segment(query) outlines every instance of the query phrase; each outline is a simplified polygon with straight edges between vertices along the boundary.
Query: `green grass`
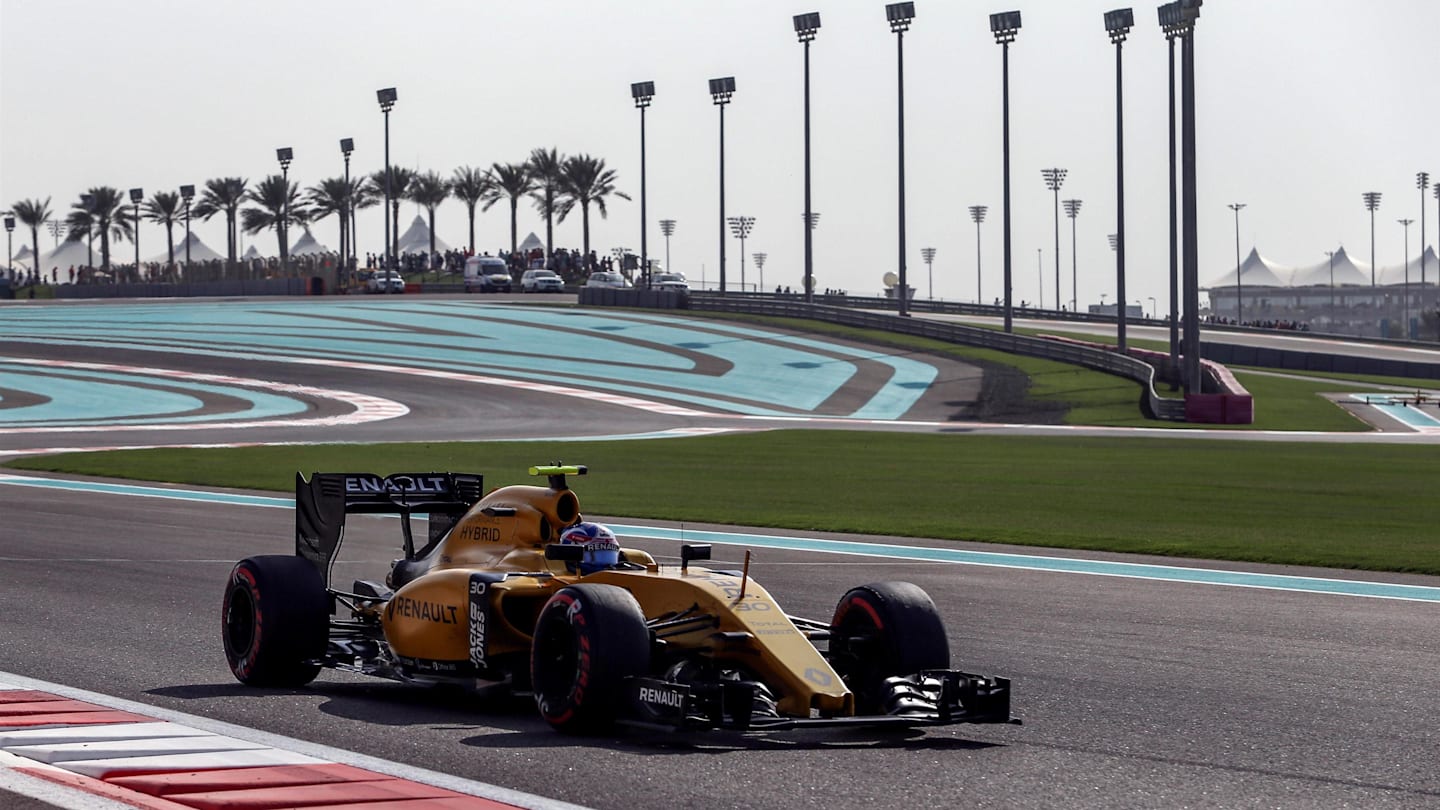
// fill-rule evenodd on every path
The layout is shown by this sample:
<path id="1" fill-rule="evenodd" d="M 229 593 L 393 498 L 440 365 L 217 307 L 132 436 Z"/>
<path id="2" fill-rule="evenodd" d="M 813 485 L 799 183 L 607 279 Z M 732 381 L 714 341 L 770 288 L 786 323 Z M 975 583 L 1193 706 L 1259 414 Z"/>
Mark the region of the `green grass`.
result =
<path id="1" fill-rule="evenodd" d="M 522 482 L 526 466 L 557 460 L 589 464 L 593 475 L 573 480 L 586 510 L 596 514 L 672 520 L 927 537 L 1192 557 L 1440 574 L 1440 541 L 1434 530 L 1433 481 L 1440 477 L 1440 456 L 1429 446 L 1367 445 L 1061 437 L 943 436 L 835 431 L 780 431 L 653 441 L 347 445 L 124 451 L 12 460 L 16 468 L 227 487 L 290 491 L 295 470 L 407 471 L 450 470 L 484 472 L 488 486 Z"/>

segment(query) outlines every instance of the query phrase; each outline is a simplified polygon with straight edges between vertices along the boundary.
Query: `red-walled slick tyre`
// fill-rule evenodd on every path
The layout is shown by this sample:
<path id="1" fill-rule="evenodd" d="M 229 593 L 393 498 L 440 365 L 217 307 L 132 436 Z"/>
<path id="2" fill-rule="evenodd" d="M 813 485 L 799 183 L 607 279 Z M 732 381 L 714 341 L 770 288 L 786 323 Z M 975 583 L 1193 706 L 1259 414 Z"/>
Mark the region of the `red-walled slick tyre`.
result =
<path id="1" fill-rule="evenodd" d="M 863 712 L 880 711 L 885 694 L 885 679 L 894 676 L 908 676 L 927 669 L 948 669 L 950 662 L 949 646 L 943 622 L 931 598 L 919 586 L 904 582 L 883 582 L 869 584 L 851 589 L 840 599 L 831 623 L 830 662 L 857 697 L 858 708 Z"/>
<path id="2" fill-rule="evenodd" d="M 602 731 L 612 726 L 625 702 L 624 687 L 626 677 L 648 674 L 650 651 L 649 633 L 640 606 L 630 593 L 616 586 L 582 583 L 561 589 L 543 606 L 535 627 L 531 661 L 532 688 L 540 714 L 553 727 L 561 732 L 581 734 Z"/>
<path id="3" fill-rule="evenodd" d="M 328 637 L 329 604 L 323 580 L 315 566 L 296 556 L 268 555 L 248 558 L 236 564 L 227 582 L 222 609 L 222 635 L 227 661 L 234 676 L 246 685 L 266 687 L 296 687 L 312 682 L 321 666 L 313 662 L 325 654 Z"/>

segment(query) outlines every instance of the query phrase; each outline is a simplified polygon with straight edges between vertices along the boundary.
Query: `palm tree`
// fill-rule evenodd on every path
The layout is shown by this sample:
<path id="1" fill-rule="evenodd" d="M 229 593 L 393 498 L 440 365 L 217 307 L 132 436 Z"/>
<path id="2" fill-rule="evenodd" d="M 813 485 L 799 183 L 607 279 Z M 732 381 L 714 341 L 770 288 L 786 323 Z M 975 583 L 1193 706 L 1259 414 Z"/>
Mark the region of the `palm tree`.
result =
<path id="1" fill-rule="evenodd" d="M 563 166 L 563 192 L 570 204 L 561 212 L 561 221 L 575 203 L 580 205 L 582 213 L 583 251 L 581 263 L 588 261 L 590 253 L 589 226 L 589 211 L 591 203 L 595 205 L 602 218 L 607 217 L 606 198 L 612 195 L 627 200 L 631 199 L 628 195 L 615 189 L 616 172 L 605 166 L 604 160 L 582 154 L 567 158 Z"/>
<path id="2" fill-rule="evenodd" d="M 520 198 L 533 190 L 534 186 L 526 163 L 518 163 L 506 164 L 494 163 L 487 173 L 489 184 L 482 197 L 485 203 L 482 210 L 487 211 L 497 202 L 502 199 L 508 199 L 510 206 L 510 215 L 511 255 L 518 252 L 517 232 L 518 204 Z"/>
<path id="3" fill-rule="evenodd" d="M 167 234 L 168 256 L 167 272 L 173 273 L 175 266 L 175 248 L 173 240 L 173 227 L 183 219 L 184 207 L 177 192 L 155 192 L 151 198 L 142 205 L 142 217 L 147 220 L 164 226 Z"/>
<path id="4" fill-rule="evenodd" d="M 247 192 L 248 180 L 237 177 L 207 179 L 204 193 L 192 209 L 192 214 L 208 222 L 215 214 L 224 212 L 227 224 L 227 247 L 228 267 L 233 269 L 237 263 L 238 241 L 237 220 L 239 207 L 245 198 Z"/>
<path id="5" fill-rule="evenodd" d="M 555 148 L 547 150 L 538 148 L 533 150 L 527 162 L 528 172 L 533 182 L 532 198 L 538 210 L 546 219 L 546 245 L 547 253 L 553 249 L 553 221 L 557 214 L 563 219 L 563 215 L 569 210 L 566 198 L 562 194 L 564 176 L 563 171 L 564 159 Z"/>
<path id="6" fill-rule="evenodd" d="M 455 169 L 449 185 L 454 196 L 464 202 L 467 208 L 469 231 L 469 250 L 472 255 L 475 251 L 475 217 L 477 204 L 485 197 L 491 181 L 485 171 L 467 166 Z"/>
<path id="7" fill-rule="evenodd" d="M 66 240 L 78 240 L 84 237 L 87 241 L 87 266 L 93 266 L 93 251 L 94 219 L 82 198 L 81 203 L 74 205 L 72 210 L 67 214 L 65 221 L 67 228 Z"/>
<path id="8" fill-rule="evenodd" d="M 277 232 L 282 271 L 288 269 L 288 222 L 307 224 L 310 218 L 310 211 L 299 199 L 297 186 L 281 175 L 269 175 L 247 193 L 244 199 L 257 204 L 241 210 L 242 226 L 247 233 L 252 235 L 269 228 L 275 228 Z"/>
<path id="9" fill-rule="evenodd" d="M 38 245 L 38 231 L 44 224 L 50 220 L 52 213 L 49 208 L 50 200 L 48 196 L 43 202 L 37 199 L 31 200 L 22 200 L 12 205 L 12 213 L 21 224 L 30 228 L 32 237 L 32 253 L 31 261 L 38 278 L 43 274 L 43 268 L 40 267 Z"/>
<path id="10" fill-rule="evenodd" d="M 393 164 L 390 168 L 390 188 L 392 197 L 391 226 L 391 234 L 392 244 L 386 246 L 386 252 L 394 246 L 398 247 L 398 220 L 401 200 L 408 198 L 408 188 L 415 175 L 414 171 Z M 386 173 L 384 169 L 371 173 L 370 180 L 375 194 L 383 200 L 386 190 Z"/>
<path id="11" fill-rule="evenodd" d="M 83 200 L 72 205 L 75 212 L 88 215 L 89 226 L 77 233 L 81 235 L 94 232 L 101 238 L 102 269 L 109 272 L 110 238 L 124 239 L 133 238 L 134 230 L 131 213 L 126 210 L 128 200 L 122 196 L 120 190 L 107 186 L 90 188 L 87 193 L 90 199 L 88 204 Z M 76 237 L 76 226 L 72 224 L 71 236 Z M 72 223 L 82 219 L 72 214 Z"/>
<path id="12" fill-rule="evenodd" d="M 358 188 L 365 182 L 360 177 L 348 181 L 343 177 L 326 178 L 306 191 L 306 200 L 310 207 L 309 211 L 311 220 L 317 222 L 333 214 L 339 219 L 341 253 L 343 257 L 349 239 L 350 227 L 349 207 L 356 199 Z"/>
<path id="13" fill-rule="evenodd" d="M 436 171 L 415 174 L 409 184 L 407 197 L 427 210 L 430 234 L 429 261 L 433 267 L 435 252 L 435 209 L 450 196 L 450 185 Z"/>

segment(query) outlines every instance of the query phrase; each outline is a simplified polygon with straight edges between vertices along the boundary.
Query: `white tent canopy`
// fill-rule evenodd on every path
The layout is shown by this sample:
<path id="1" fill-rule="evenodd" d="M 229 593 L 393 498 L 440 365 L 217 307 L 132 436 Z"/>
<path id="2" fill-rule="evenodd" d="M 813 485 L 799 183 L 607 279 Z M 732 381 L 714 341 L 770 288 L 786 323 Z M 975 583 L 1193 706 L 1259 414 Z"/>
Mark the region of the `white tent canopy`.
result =
<path id="1" fill-rule="evenodd" d="M 58 268 L 60 280 L 68 280 L 68 271 L 70 267 L 81 268 L 89 263 L 91 254 L 84 239 L 62 241 L 57 247 L 44 253 L 40 258 L 40 269 L 48 275 L 51 270 Z M 103 261 L 98 243 L 93 250 L 93 264 L 98 267 Z M 113 264 L 122 263 L 124 259 L 123 251 L 117 254 L 112 243 L 111 260 Z"/>
<path id="2" fill-rule="evenodd" d="M 1372 282 L 1368 265 L 1361 265 L 1353 260 L 1342 246 L 1333 255 L 1333 277 L 1332 273 L 1332 259 L 1328 258 L 1316 265 L 1296 270 L 1291 282 L 1291 286 L 1330 286 L 1332 282 L 1337 286 L 1354 285 L 1368 285 Z"/>
<path id="3" fill-rule="evenodd" d="M 241 258 L 247 260 L 258 259 L 262 257 L 256 246 L 252 244 L 242 255 Z"/>
<path id="4" fill-rule="evenodd" d="M 1239 283 L 1243 285 L 1268 286 L 1289 286 L 1290 280 L 1294 273 L 1294 269 L 1271 261 L 1260 255 L 1257 249 L 1253 249 L 1241 264 L 1239 270 Z M 1227 287 L 1236 286 L 1236 271 L 1232 269 L 1224 275 L 1212 281 L 1207 287 Z"/>
<path id="5" fill-rule="evenodd" d="M 1376 283 L 1380 285 L 1402 285 L 1407 283 L 1417 285 L 1422 282 L 1421 257 L 1408 260 L 1406 264 L 1378 268 Z M 1436 275 L 1440 272 L 1440 268 L 1435 251 L 1427 247 L 1423 255 L 1424 265 L 1424 281 L 1428 284 L 1436 284 L 1440 279 Z"/>
<path id="6" fill-rule="evenodd" d="M 193 230 L 189 235 L 188 239 L 190 247 L 190 260 L 195 262 L 222 259 L 226 258 L 204 244 Z M 182 265 L 186 259 L 186 239 L 182 238 L 175 246 L 175 262 Z M 168 248 L 145 261 L 151 263 L 164 263 L 169 261 Z"/>
<path id="7" fill-rule="evenodd" d="M 33 252 L 29 245 L 22 245 L 20 249 L 16 251 L 10 260 L 10 264 L 14 267 L 17 272 L 29 272 L 33 267 L 33 263 L 31 259 Z"/>
<path id="8" fill-rule="evenodd" d="M 318 242 L 307 226 L 302 235 L 291 248 L 289 252 L 291 256 L 297 256 L 328 253 L 333 251 Z"/>
<path id="9" fill-rule="evenodd" d="M 431 246 L 431 234 L 422 216 L 417 215 L 409 228 L 400 237 L 398 241 L 398 252 L 403 253 L 429 253 Z M 448 245 L 437 237 L 434 242 L 435 251 L 446 251 L 450 249 Z"/>
<path id="10" fill-rule="evenodd" d="M 543 251 L 545 248 L 544 244 L 534 232 L 530 232 L 518 246 L 518 250 L 522 253 L 529 253 L 530 251 L 538 249 Z"/>

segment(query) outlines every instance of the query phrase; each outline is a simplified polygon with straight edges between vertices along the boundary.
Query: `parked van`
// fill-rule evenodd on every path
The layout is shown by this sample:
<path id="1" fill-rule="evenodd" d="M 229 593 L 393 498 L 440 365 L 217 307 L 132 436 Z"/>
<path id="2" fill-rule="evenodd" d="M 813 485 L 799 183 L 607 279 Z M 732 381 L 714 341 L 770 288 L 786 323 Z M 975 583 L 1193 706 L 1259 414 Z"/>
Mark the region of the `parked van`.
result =
<path id="1" fill-rule="evenodd" d="M 466 292 L 511 292 L 512 281 L 506 261 L 497 257 L 487 256 L 472 256 L 466 260 L 464 271 L 464 283 Z"/>

